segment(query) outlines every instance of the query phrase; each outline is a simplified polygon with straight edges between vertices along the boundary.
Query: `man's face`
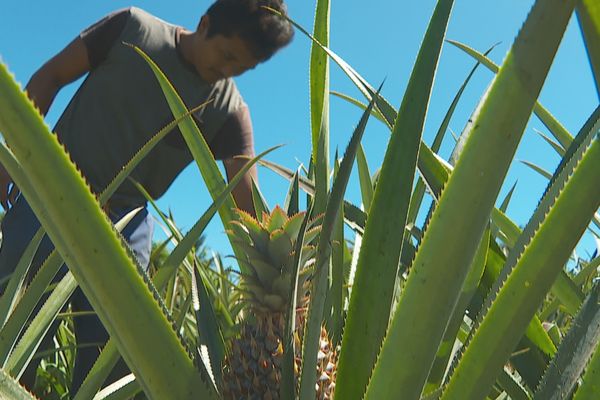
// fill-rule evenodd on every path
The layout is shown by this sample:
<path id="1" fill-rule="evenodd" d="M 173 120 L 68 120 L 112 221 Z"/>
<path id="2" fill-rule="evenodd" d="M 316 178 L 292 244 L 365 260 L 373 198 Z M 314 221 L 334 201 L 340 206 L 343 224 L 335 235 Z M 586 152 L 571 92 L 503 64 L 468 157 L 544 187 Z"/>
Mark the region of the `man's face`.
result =
<path id="1" fill-rule="evenodd" d="M 206 32 L 208 28 L 208 17 L 205 21 L 203 20 L 197 33 L 197 38 L 194 43 L 194 50 L 193 63 L 196 69 L 203 79 L 210 83 L 213 83 L 221 79 L 227 78 L 239 75 L 248 70 L 253 68 L 258 64 L 258 60 L 253 55 L 248 44 L 238 36 L 226 37 L 219 34 L 207 37 Z"/>

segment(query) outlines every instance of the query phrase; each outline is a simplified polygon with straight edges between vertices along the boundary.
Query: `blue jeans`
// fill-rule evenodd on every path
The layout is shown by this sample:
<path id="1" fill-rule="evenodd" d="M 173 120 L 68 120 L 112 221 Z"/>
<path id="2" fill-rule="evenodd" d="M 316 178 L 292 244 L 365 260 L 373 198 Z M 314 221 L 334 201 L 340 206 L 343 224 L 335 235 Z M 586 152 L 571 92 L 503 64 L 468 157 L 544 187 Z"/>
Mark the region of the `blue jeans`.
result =
<path id="1" fill-rule="evenodd" d="M 22 195 L 7 212 L 1 224 L 2 236 L 2 244 L 0 248 L 0 282 L 6 277 L 12 274 L 25 249 L 39 228 L 40 223 Z M 146 208 L 142 208 L 121 232 L 123 236 L 128 242 L 139 262 L 144 268 L 148 267 L 150 255 L 153 230 L 153 221 Z M 93 343 L 105 343 L 109 336 L 96 314 L 74 318 L 74 329 L 78 345 Z M 77 349 L 73 376 L 72 393 L 76 393 L 99 354 L 101 347 L 97 346 L 86 346 Z M 44 261 L 55 247 L 45 234 L 33 259 L 30 269 L 29 278 L 33 277 Z M 81 290 L 77 288 L 71 298 L 71 304 L 73 311 L 94 311 Z M 31 389 L 35 381 L 35 374 L 37 363 L 31 361 L 21 381 Z M 115 223 L 135 207 L 125 208 L 109 211 L 109 216 Z M 129 372 L 121 360 L 120 365 L 116 367 L 108 381 L 117 379 Z M 46 339 L 41 346 L 41 350 L 52 345 L 52 339 L 58 326 L 56 322 L 46 335 Z M 63 265 L 55 280 L 64 277 L 67 267 Z M 5 284 L 0 286 L 0 295 L 4 289 Z"/>

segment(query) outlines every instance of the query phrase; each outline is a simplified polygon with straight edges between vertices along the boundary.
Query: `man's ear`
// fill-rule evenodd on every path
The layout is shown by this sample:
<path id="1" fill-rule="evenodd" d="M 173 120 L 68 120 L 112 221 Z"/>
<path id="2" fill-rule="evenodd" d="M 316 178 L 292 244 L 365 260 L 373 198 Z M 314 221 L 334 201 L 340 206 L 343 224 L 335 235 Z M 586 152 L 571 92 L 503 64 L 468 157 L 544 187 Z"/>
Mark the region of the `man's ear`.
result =
<path id="1" fill-rule="evenodd" d="M 206 14 L 202 16 L 198 24 L 197 29 L 198 33 L 203 34 L 207 32 L 210 24 L 209 18 L 210 17 Z"/>

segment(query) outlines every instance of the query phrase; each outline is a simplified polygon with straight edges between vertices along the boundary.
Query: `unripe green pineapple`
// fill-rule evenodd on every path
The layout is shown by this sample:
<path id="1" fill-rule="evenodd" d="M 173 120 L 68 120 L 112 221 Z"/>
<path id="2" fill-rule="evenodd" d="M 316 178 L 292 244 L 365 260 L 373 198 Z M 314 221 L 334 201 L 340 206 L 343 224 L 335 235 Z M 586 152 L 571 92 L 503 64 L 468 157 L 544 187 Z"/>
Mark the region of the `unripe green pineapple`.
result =
<path id="1" fill-rule="evenodd" d="M 250 399 L 280 399 L 281 366 L 283 358 L 283 340 L 288 306 L 292 295 L 292 280 L 294 272 L 294 250 L 305 213 L 298 213 L 290 218 L 281 208 L 277 207 L 269 214 L 263 214 L 261 221 L 238 209 L 239 219 L 231 227 L 246 255 L 246 260 L 238 260 L 249 272 L 242 275 L 241 284 L 248 305 L 239 338 L 234 339 L 230 354 L 226 360 L 222 388 L 224 397 L 231 400 Z M 311 263 L 314 259 L 315 247 L 311 244 L 318 234 L 320 227 L 312 226 L 305 234 L 305 245 L 302 250 L 298 280 L 295 344 L 296 373 L 300 368 L 302 342 L 308 298 L 308 281 Z M 337 356 L 329 341 L 327 332 L 322 328 L 317 375 L 316 399 L 331 399 L 334 388 L 335 368 Z"/>

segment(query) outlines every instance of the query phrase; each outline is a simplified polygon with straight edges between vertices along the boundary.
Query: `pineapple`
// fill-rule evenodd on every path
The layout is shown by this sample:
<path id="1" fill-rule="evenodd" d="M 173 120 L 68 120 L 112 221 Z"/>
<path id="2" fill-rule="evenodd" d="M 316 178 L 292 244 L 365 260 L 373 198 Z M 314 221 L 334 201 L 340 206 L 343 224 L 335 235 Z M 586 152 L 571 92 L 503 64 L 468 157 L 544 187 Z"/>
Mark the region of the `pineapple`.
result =
<path id="1" fill-rule="evenodd" d="M 238 260 L 250 272 L 241 276 L 241 283 L 248 306 L 243 323 L 240 336 L 233 341 L 231 351 L 225 363 L 222 388 L 225 399 L 280 399 L 281 366 L 284 352 L 283 345 L 288 305 L 292 294 L 292 284 L 295 244 L 305 213 L 298 213 L 290 218 L 281 208 L 277 207 L 270 214 L 264 213 L 260 222 L 239 209 L 239 221 L 233 222 L 232 229 L 246 253 L 246 260 Z M 314 257 L 315 247 L 310 245 L 319 232 L 319 227 L 313 227 L 306 232 L 305 243 L 301 256 L 297 296 L 296 330 L 294 334 L 295 350 L 295 371 L 299 372 L 302 347 L 301 339 L 303 335 L 309 298 L 308 291 L 309 266 Z M 337 355 L 329 340 L 326 330 L 322 327 L 317 372 L 316 399 L 330 399 L 334 388 L 335 370 Z"/>

